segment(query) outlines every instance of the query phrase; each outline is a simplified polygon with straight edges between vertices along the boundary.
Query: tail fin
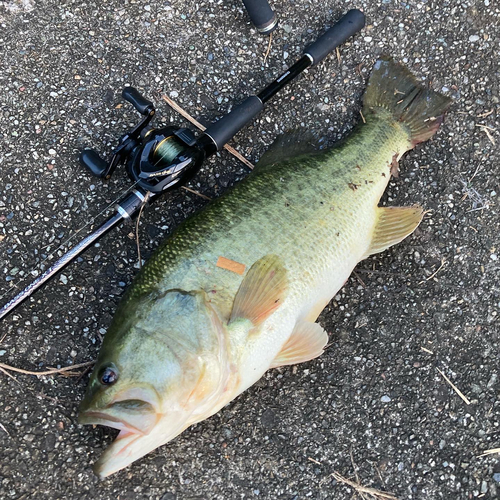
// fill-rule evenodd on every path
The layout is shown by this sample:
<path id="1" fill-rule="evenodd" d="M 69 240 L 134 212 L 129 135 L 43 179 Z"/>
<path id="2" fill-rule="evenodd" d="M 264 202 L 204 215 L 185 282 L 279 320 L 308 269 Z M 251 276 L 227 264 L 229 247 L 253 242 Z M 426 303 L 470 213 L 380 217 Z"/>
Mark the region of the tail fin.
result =
<path id="1" fill-rule="evenodd" d="M 396 120 L 405 124 L 410 131 L 412 144 L 414 145 L 429 139 L 438 129 L 444 118 L 444 114 L 451 103 L 451 99 L 434 91 L 427 89 L 420 85 L 416 79 L 407 68 L 387 57 L 383 57 L 375 63 L 364 97 L 364 106 L 363 111 L 366 115 L 377 112 L 375 108 L 383 108 L 391 112 Z"/>

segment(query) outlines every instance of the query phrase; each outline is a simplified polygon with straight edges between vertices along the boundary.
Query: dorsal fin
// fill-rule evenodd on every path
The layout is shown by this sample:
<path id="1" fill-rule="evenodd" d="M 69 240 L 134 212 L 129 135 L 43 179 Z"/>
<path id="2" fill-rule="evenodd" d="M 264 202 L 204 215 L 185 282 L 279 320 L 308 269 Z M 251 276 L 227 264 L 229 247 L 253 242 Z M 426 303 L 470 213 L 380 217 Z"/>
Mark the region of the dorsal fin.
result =
<path id="1" fill-rule="evenodd" d="M 272 165 L 305 155 L 310 155 L 319 152 L 319 145 L 320 141 L 308 130 L 301 128 L 284 133 L 278 136 L 265 152 L 257 163 L 255 169 L 260 169 L 272 166 Z"/>

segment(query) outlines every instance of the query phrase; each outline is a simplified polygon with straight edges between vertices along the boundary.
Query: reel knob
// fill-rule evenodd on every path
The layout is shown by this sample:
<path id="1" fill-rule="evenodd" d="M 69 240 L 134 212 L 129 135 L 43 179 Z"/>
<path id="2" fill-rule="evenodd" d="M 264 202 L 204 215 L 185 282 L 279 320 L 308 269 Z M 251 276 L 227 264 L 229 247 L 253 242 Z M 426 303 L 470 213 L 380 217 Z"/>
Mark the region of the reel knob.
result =
<path id="1" fill-rule="evenodd" d="M 80 154 L 79 158 L 79 162 L 91 172 L 94 176 L 102 178 L 106 178 L 109 168 L 109 164 L 103 159 L 100 156 L 95 150 L 91 149 L 84 149 Z"/>
<path id="2" fill-rule="evenodd" d="M 135 107 L 137 111 L 144 116 L 146 116 L 154 114 L 154 106 L 152 102 L 148 100 L 144 97 L 133 87 L 128 86 L 124 88 L 122 92 L 122 97 Z"/>

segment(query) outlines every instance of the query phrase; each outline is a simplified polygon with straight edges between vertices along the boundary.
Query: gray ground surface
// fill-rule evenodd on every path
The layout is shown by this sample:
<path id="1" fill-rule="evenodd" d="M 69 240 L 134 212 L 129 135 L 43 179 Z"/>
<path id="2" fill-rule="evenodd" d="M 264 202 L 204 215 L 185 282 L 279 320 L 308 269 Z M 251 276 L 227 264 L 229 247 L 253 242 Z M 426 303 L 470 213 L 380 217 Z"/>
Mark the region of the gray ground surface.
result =
<path id="1" fill-rule="evenodd" d="M 347 134 L 359 117 L 359 101 L 371 66 L 378 55 L 385 52 L 406 63 L 416 74 L 456 100 L 446 122 L 435 138 L 408 154 L 401 163 L 402 176 L 392 181 L 384 199 L 390 206 L 418 202 L 433 211 L 413 236 L 397 247 L 364 262 L 319 319 L 331 334 L 331 345 L 321 358 L 304 365 L 272 371 L 220 413 L 102 483 L 90 468 L 116 431 L 77 425 L 77 408 L 88 379 L 16 375 L 17 382 L 0 373 L 0 498 L 198 499 L 205 498 L 352 498 L 352 491 L 332 478 L 332 471 L 352 478 L 355 474 L 350 451 L 362 484 L 393 492 L 400 499 L 440 499 L 499 498 L 500 464 L 497 456 L 478 458 L 481 451 L 500 446 L 498 280 L 500 259 L 498 166 L 500 154 L 479 123 L 498 130 L 500 10 L 497 0 L 362 1 L 352 6 L 338 0 L 274 1 L 282 26 L 275 34 L 266 64 L 262 60 L 268 42 L 251 27 L 239 1 L 89 2 L 10 0 L 0 2 L 0 162 L 0 278 L 3 301 L 13 293 L 12 285 L 29 275 L 50 252 L 108 205 L 129 184 L 122 170 L 108 184 L 89 176 L 77 163 L 77 153 L 86 144 L 106 151 L 138 116 L 119 98 L 123 84 L 132 83 L 158 104 L 158 122 L 186 123 L 160 100 L 167 93 L 203 122 L 226 113 L 231 104 L 265 85 L 301 54 L 302 48 L 351 6 L 363 7 L 369 23 L 363 33 L 341 48 L 341 63 L 333 56 L 285 90 L 254 124 L 238 135 L 233 145 L 255 162 L 279 132 L 305 125 L 332 143 Z M 122 292 L 137 271 L 136 248 L 128 227 L 120 227 L 0 324 L 0 362 L 33 370 L 94 360 Z M 155 205 L 143 216 L 140 233 L 145 256 L 185 217 L 205 205 L 205 200 L 179 190 Z M 191 185 L 212 198 L 248 174 L 245 167 L 224 151 L 207 163 Z M 466 394 L 472 404 L 466 405 L 438 373 L 438 367 Z M 427 278 L 445 262 L 436 278 Z M 499 132 L 490 131 L 498 144 Z"/>

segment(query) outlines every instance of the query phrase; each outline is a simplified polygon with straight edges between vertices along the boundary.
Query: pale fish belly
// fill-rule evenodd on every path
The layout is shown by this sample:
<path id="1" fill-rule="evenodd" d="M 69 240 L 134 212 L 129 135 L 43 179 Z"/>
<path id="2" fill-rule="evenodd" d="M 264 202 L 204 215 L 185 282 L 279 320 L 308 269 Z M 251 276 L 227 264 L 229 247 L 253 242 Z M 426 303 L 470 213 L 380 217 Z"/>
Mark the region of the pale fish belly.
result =
<path id="1" fill-rule="evenodd" d="M 262 333 L 247 342 L 244 353 L 239 364 L 240 383 L 238 394 L 257 381 L 270 366 L 273 360 L 289 338 L 298 321 L 303 320 L 314 322 L 324 308 L 341 288 L 365 253 L 370 243 L 376 216 L 373 206 L 358 223 L 353 222 L 349 237 L 338 237 L 333 242 L 330 237 L 322 238 L 322 231 L 318 231 L 317 236 L 308 246 L 313 253 L 298 252 L 297 258 L 289 259 L 288 269 L 290 273 L 290 287 L 289 294 L 284 304 L 264 323 Z"/>

